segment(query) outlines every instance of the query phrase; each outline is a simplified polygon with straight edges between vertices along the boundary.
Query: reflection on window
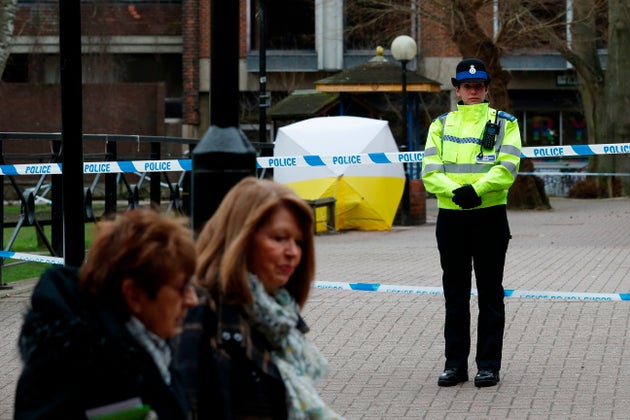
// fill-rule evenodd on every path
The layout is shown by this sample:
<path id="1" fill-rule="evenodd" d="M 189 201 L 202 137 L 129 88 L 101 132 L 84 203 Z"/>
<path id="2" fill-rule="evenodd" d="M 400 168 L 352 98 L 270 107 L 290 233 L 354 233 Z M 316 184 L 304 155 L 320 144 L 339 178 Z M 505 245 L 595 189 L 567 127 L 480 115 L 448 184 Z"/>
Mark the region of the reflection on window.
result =
<path id="1" fill-rule="evenodd" d="M 274 50 L 315 50 L 315 17 L 314 0 L 268 0 L 265 2 L 267 23 L 266 28 L 266 48 Z M 258 50 L 260 46 L 260 25 L 259 21 L 260 1 L 252 0 L 251 32 L 251 50 Z"/>
<path id="2" fill-rule="evenodd" d="M 539 145 L 557 145 L 559 139 L 557 129 L 558 125 L 552 115 L 539 115 L 541 114 L 533 116 L 532 121 L 532 144 L 536 146 Z"/>
<path id="3" fill-rule="evenodd" d="M 588 142 L 586 121 L 584 115 L 578 112 L 564 111 L 549 112 L 533 111 L 529 111 L 521 114 L 519 118 L 519 124 L 524 128 L 524 145 L 533 147 L 542 146 L 587 144 Z"/>
<path id="4" fill-rule="evenodd" d="M 566 113 L 568 114 L 566 120 L 569 122 L 566 124 L 565 135 L 565 144 L 583 144 L 587 143 L 586 121 L 583 115 L 575 113 L 574 114 L 570 114 Z"/>
<path id="5" fill-rule="evenodd" d="M 372 50 L 378 46 L 389 47 L 394 37 L 400 34 L 409 34 L 412 28 L 411 21 L 412 14 L 409 0 L 392 0 L 382 3 L 365 0 L 345 0 L 344 5 L 345 29 L 344 43 L 346 50 Z"/>

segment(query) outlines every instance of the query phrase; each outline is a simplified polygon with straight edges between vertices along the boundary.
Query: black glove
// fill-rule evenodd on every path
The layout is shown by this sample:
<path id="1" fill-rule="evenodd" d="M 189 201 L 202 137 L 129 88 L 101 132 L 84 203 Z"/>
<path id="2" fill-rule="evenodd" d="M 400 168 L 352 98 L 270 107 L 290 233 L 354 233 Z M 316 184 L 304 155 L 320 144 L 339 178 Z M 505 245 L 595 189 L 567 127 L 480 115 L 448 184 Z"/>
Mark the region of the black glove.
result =
<path id="1" fill-rule="evenodd" d="M 452 191 L 454 195 L 452 201 L 463 209 L 471 209 L 480 205 L 482 202 L 480 198 L 477 194 L 471 184 L 467 184 Z"/>

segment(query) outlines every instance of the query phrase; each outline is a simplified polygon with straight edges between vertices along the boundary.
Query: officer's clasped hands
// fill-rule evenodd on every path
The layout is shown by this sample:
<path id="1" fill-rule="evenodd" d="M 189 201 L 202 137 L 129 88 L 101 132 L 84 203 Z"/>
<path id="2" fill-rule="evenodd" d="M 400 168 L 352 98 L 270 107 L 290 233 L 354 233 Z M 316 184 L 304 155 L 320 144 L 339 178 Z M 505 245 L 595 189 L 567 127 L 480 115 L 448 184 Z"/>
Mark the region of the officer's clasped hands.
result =
<path id="1" fill-rule="evenodd" d="M 472 185 L 467 184 L 452 191 L 454 195 L 452 201 L 463 209 L 471 209 L 478 206 L 482 204 L 481 198 L 477 194 Z"/>

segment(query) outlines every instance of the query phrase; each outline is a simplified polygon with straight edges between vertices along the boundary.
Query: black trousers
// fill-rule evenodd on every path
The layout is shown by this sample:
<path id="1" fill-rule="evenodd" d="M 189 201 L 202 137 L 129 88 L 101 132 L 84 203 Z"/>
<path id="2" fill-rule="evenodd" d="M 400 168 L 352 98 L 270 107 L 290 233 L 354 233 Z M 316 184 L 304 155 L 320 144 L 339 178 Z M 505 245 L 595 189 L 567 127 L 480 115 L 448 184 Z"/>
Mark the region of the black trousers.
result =
<path id="1" fill-rule="evenodd" d="M 445 301 L 445 368 L 458 368 L 467 369 L 471 344 L 470 331 L 470 305 L 472 270 L 474 270 L 478 295 L 479 312 L 477 330 L 476 364 L 478 369 L 501 369 L 501 363 L 505 318 L 503 279 L 505 257 L 511 236 L 505 206 L 495 206 L 487 208 L 463 211 L 439 209 L 436 227 L 436 235 L 443 275 L 442 279 Z"/>

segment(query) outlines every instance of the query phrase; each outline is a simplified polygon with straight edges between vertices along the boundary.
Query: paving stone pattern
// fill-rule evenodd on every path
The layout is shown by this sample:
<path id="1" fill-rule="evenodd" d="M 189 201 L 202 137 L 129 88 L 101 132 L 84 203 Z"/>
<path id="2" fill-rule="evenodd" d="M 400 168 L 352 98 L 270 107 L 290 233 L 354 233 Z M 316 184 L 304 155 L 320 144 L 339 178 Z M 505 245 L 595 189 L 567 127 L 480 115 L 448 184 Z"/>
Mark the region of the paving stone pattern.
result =
<path id="1" fill-rule="evenodd" d="M 438 388 L 437 378 L 443 367 L 443 296 L 323 289 L 314 289 L 303 313 L 311 328 L 309 335 L 329 360 L 331 371 L 318 386 L 323 399 L 347 419 L 630 419 L 630 301 L 609 301 L 597 302 L 517 298 L 506 298 L 507 317 L 501 382 L 495 387 L 476 389 L 471 381 L 451 388 Z M 580 200 L 551 197 L 551 211 L 509 211 L 512 237 L 508 253 L 504 286 L 508 289 L 596 293 L 630 293 L 630 199 Z M 435 241 L 435 200 L 427 199 L 427 224 L 413 227 L 397 227 L 385 232 L 346 232 L 317 235 L 316 240 L 317 266 L 316 281 L 358 282 L 430 287 L 441 286 L 441 273 Z M 16 340 L 33 281 L 27 281 L 9 291 L 0 291 L 0 419 L 12 419 L 15 384 L 21 366 L 16 350 Z M 469 361 L 471 378 L 476 373 L 473 352 Z M 474 320 L 472 329 L 473 349 L 475 345 L 476 324 Z M 476 300 L 472 297 L 473 319 L 476 315 Z"/>

